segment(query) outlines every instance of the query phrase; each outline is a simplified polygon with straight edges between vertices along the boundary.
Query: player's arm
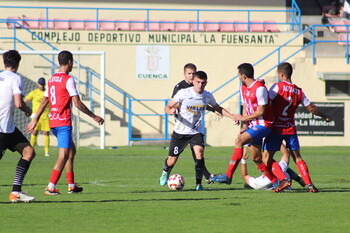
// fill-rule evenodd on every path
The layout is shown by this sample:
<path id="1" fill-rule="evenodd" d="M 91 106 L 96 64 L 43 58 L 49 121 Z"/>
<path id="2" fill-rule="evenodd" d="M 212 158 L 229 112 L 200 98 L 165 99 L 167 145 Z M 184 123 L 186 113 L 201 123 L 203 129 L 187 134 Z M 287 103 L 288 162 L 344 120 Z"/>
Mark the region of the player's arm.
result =
<path id="1" fill-rule="evenodd" d="M 217 104 L 218 105 L 214 105 L 213 108 L 215 112 L 218 112 L 218 115 L 227 117 L 232 119 L 235 123 L 236 124 L 240 123 L 232 116 L 234 115 L 230 113 L 225 109 L 219 105 Z"/>
<path id="2" fill-rule="evenodd" d="M 25 132 L 27 133 L 31 133 L 34 129 L 37 124 L 49 101 L 48 97 L 44 96 L 42 99 L 42 101 L 36 113 L 34 118 L 33 119 L 29 124 L 25 126 Z"/>
<path id="3" fill-rule="evenodd" d="M 104 123 L 104 119 L 99 116 L 96 115 L 87 108 L 85 104 L 81 101 L 79 95 L 74 95 L 76 96 L 72 96 L 72 100 L 74 104 L 80 111 L 84 113 L 90 117 L 96 122 L 100 125 L 102 125 Z"/>
<path id="4" fill-rule="evenodd" d="M 242 160 L 241 161 L 241 175 L 245 182 L 248 183 L 251 176 L 248 175 L 248 170 L 247 166 L 246 161 L 247 160 L 249 156 L 248 155 L 248 151 L 247 147 L 244 147 Z"/>
<path id="5" fill-rule="evenodd" d="M 173 97 L 168 103 L 164 110 L 165 112 L 166 113 L 170 115 L 172 115 L 176 113 L 176 109 L 178 108 L 178 103 Z"/>
<path id="6" fill-rule="evenodd" d="M 25 102 L 24 102 L 21 94 L 15 94 L 14 96 L 14 100 L 16 108 L 20 109 L 21 111 L 25 112 L 26 116 L 28 117 L 32 114 L 32 110 L 27 106 Z"/>
<path id="7" fill-rule="evenodd" d="M 317 106 L 311 103 L 312 104 L 310 104 L 307 106 L 305 106 L 308 111 L 313 114 L 321 117 L 327 122 L 331 121 L 331 118 L 328 116 L 327 116 L 318 109 L 320 108 L 317 108 Z"/>

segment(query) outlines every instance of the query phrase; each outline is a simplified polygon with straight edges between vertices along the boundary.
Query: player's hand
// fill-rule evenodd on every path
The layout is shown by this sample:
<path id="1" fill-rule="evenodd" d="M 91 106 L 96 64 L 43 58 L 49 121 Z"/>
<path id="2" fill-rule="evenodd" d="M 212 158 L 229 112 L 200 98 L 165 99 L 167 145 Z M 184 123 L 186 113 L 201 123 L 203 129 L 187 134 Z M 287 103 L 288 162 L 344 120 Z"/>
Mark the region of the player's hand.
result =
<path id="1" fill-rule="evenodd" d="M 244 121 L 244 117 L 240 114 L 232 114 L 232 117 L 237 121 Z"/>
<path id="2" fill-rule="evenodd" d="M 262 78 L 258 79 L 258 81 L 262 83 L 264 86 L 265 84 L 265 80 Z"/>
<path id="3" fill-rule="evenodd" d="M 243 148 L 243 155 L 242 159 L 247 160 L 249 158 L 248 149 L 246 146 L 244 147 Z"/>
<path id="4" fill-rule="evenodd" d="M 94 122 L 95 121 L 100 125 L 104 124 L 104 119 L 99 116 L 95 115 L 93 118 Z"/>
<path id="5" fill-rule="evenodd" d="M 36 121 L 34 121 L 30 122 L 30 123 L 26 125 L 24 130 L 27 134 L 31 134 L 33 131 L 37 123 Z"/>
<path id="6" fill-rule="evenodd" d="M 326 122 L 330 122 L 331 120 L 331 118 L 327 116 L 327 117 L 324 118 Z"/>
<path id="7" fill-rule="evenodd" d="M 170 108 L 169 113 L 167 114 L 171 115 L 175 114 L 177 110 L 177 108 Z"/>
<path id="8" fill-rule="evenodd" d="M 30 117 L 32 114 L 32 109 L 28 109 L 30 110 L 24 114 L 28 117 Z"/>

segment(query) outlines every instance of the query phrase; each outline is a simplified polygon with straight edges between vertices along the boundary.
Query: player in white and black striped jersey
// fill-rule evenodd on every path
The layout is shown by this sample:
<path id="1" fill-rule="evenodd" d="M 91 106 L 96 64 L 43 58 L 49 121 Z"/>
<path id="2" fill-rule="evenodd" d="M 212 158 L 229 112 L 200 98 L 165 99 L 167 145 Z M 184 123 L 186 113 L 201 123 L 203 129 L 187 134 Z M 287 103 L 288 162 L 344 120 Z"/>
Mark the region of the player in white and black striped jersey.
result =
<path id="1" fill-rule="evenodd" d="M 206 73 L 202 71 L 199 71 L 195 73 L 193 81 L 193 87 L 191 87 L 179 90 L 169 102 L 164 111 L 168 114 L 175 114 L 178 110 L 178 115 L 173 134 L 171 139 L 168 156 L 164 163 L 162 174 L 160 178 L 160 185 L 166 185 L 170 172 L 176 163 L 179 156 L 189 143 L 193 149 L 195 155 L 196 185 L 196 190 L 203 190 L 202 184 L 203 169 L 205 165 L 204 158 L 204 152 L 203 127 L 202 122 L 207 105 L 209 104 L 217 111 L 221 114 L 234 120 L 231 114 L 226 110 L 217 104 L 212 94 L 204 90 L 207 83 L 207 77 Z"/>

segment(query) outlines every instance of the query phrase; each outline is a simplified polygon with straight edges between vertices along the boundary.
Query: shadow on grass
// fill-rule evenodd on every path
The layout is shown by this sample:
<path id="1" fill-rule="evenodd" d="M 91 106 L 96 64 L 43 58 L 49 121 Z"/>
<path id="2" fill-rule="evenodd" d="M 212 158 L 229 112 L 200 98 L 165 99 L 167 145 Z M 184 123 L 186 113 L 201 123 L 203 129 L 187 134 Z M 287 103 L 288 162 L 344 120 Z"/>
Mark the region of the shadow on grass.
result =
<path id="1" fill-rule="evenodd" d="M 167 201 L 204 201 L 223 200 L 227 198 L 171 198 L 169 199 L 144 199 L 126 200 L 121 199 L 103 200 L 93 200 L 73 201 L 69 201 L 65 200 L 59 201 L 35 201 L 29 204 L 42 203 L 101 203 L 120 202 L 140 202 Z M 10 202 L 0 202 L 0 204 L 13 204 Z"/>

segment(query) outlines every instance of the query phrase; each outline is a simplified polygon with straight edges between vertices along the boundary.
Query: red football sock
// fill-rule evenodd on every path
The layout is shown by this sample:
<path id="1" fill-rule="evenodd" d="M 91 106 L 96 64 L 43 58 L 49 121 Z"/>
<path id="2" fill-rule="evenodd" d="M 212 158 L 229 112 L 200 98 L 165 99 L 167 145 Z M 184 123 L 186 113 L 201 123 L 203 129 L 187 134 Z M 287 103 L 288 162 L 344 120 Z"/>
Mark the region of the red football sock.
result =
<path id="1" fill-rule="evenodd" d="M 272 183 L 275 183 L 277 180 L 276 176 L 272 173 L 264 163 L 260 163 L 262 164 L 257 165 L 257 167 L 261 173 L 267 177 Z"/>
<path id="2" fill-rule="evenodd" d="M 279 164 L 274 160 L 272 160 L 272 165 L 271 163 L 272 171 L 272 172 L 280 181 L 286 178 L 287 178 L 287 177 L 283 171 L 282 170 Z"/>
<path id="3" fill-rule="evenodd" d="M 298 170 L 301 175 L 303 179 L 305 184 L 308 185 L 311 183 L 312 183 L 309 173 L 307 164 L 302 160 L 296 163 Z"/>
<path id="4" fill-rule="evenodd" d="M 226 175 L 228 178 L 232 178 L 233 174 L 235 171 L 240 161 L 243 156 L 243 148 L 235 148 L 232 156 L 230 160 L 229 165 L 227 170 Z"/>
<path id="5" fill-rule="evenodd" d="M 68 184 L 74 184 L 74 172 L 67 172 L 66 175 L 66 177 Z"/>
<path id="6" fill-rule="evenodd" d="M 56 185 L 59 179 L 60 179 L 61 173 L 61 172 L 55 169 L 53 169 L 52 172 L 50 179 L 50 183 L 52 183 Z"/>

